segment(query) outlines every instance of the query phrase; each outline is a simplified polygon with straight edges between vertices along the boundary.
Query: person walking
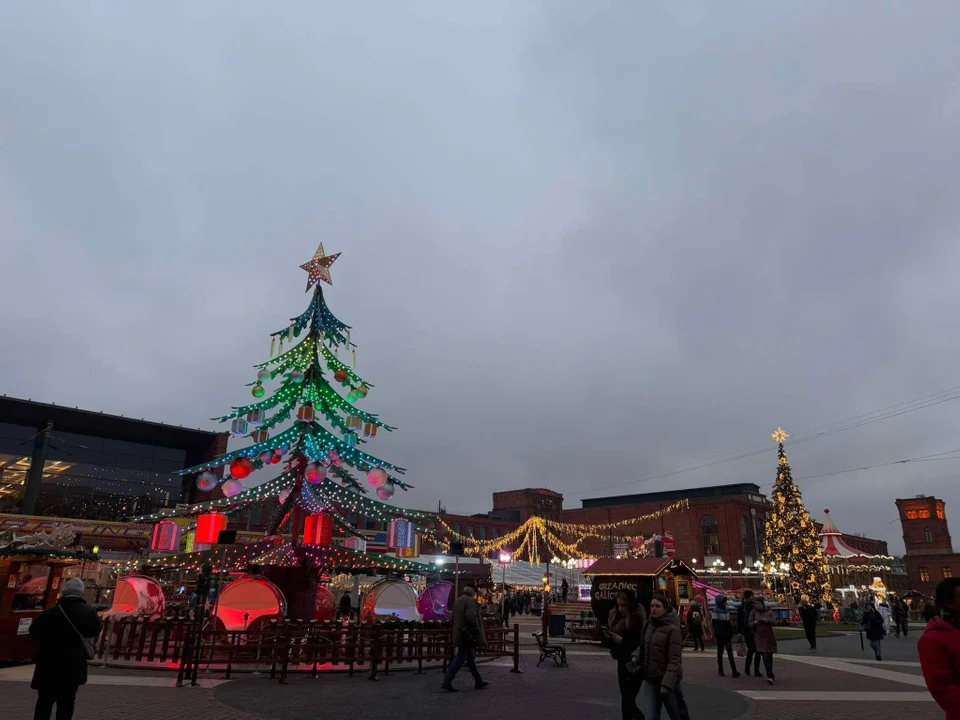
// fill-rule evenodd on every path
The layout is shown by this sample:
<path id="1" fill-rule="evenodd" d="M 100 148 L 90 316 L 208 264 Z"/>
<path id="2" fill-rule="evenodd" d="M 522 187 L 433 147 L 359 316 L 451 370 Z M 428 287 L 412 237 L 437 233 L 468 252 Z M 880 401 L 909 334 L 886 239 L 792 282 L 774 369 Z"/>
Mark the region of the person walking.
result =
<path id="1" fill-rule="evenodd" d="M 682 674 L 682 640 L 681 623 L 669 599 L 662 595 L 654 595 L 650 605 L 650 618 L 645 625 L 642 639 L 627 670 L 642 670 L 643 712 L 646 720 L 659 720 L 662 708 L 666 709 L 669 720 L 689 720 L 689 713 L 685 703 L 681 687 Z"/>
<path id="2" fill-rule="evenodd" d="M 733 627 L 727 602 L 727 597 L 721 594 L 715 597 L 715 609 L 712 616 L 712 626 L 717 646 L 717 655 L 719 675 L 724 676 L 723 654 L 725 650 L 728 657 L 733 678 L 738 678 L 741 674 L 737 671 L 732 647 Z"/>
<path id="3" fill-rule="evenodd" d="M 754 602 L 752 611 L 748 621 L 754 635 L 758 663 L 762 660 L 766 677 L 767 684 L 774 685 L 773 656 L 777 651 L 777 644 L 774 629 L 776 622 L 772 609 L 766 606 L 763 597 L 758 597 Z M 759 669 L 755 669 L 754 675 L 759 677 Z"/>
<path id="4" fill-rule="evenodd" d="M 881 600 L 877 610 L 883 621 L 885 633 L 889 634 L 890 630 L 890 625 L 892 617 L 892 612 L 888 604 L 885 600 Z"/>
<path id="5" fill-rule="evenodd" d="M 349 619 L 350 617 L 352 604 L 351 603 L 351 598 L 349 592 L 344 592 L 339 601 L 339 611 L 341 619 Z"/>
<path id="6" fill-rule="evenodd" d="M 451 683 L 464 663 L 473 677 L 475 689 L 481 690 L 490 684 L 484 681 L 478 671 L 475 660 L 475 651 L 486 646 L 483 623 L 476 598 L 476 587 L 468 582 L 464 587 L 464 592 L 455 602 L 452 609 L 452 642 L 455 649 L 455 657 L 448 668 L 440 688 L 449 692 L 457 692 Z"/>
<path id="7" fill-rule="evenodd" d="M 806 637 L 811 651 L 817 651 L 817 644 L 816 627 L 819 617 L 819 611 L 813 604 L 803 600 L 799 608 L 799 613 Z"/>
<path id="8" fill-rule="evenodd" d="M 561 585 L 561 597 L 563 603 L 567 603 L 568 596 L 569 590 L 569 586 L 568 582 L 566 578 L 563 578 Z"/>
<path id="9" fill-rule="evenodd" d="M 619 592 L 616 598 L 616 606 L 609 612 L 607 622 L 608 634 L 603 644 L 610 649 L 611 655 L 617 662 L 618 685 L 621 697 L 621 706 L 622 720 L 643 720 L 643 715 L 635 702 L 641 688 L 642 678 L 627 668 L 634 652 L 642 640 L 646 616 L 644 608 L 627 592 Z"/>
<path id="10" fill-rule="evenodd" d="M 871 647 L 875 653 L 876 660 L 882 661 L 882 640 L 886 633 L 881 615 L 877 611 L 874 605 L 870 604 L 866 606 L 861 622 L 861 625 L 866 634 Z"/>
<path id="11" fill-rule="evenodd" d="M 752 665 L 754 668 L 754 674 L 759 675 L 760 658 L 757 654 L 753 630 L 749 624 L 749 618 L 754 606 L 754 594 L 752 590 L 746 589 L 743 593 L 742 603 L 737 610 L 737 626 L 743 637 L 746 648 L 745 666 L 744 673 L 750 675 Z"/>
<path id="12" fill-rule="evenodd" d="M 702 610 L 697 602 L 691 602 L 688 609 L 686 620 L 689 633 L 693 641 L 694 647 L 694 651 L 705 651 L 703 636 L 704 634 L 704 618 Z"/>
<path id="13" fill-rule="evenodd" d="M 510 617 L 512 608 L 511 607 L 512 599 L 505 591 L 502 600 L 502 619 L 505 628 L 509 628 Z"/>
<path id="14" fill-rule="evenodd" d="M 905 638 L 907 634 L 909 612 L 908 607 L 902 598 L 897 598 L 894 600 L 893 613 L 894 627 L 896 635 L 899 639 L 902 631 Z"/>
<path id="15" fill-rule="evenodd" d="M 925 682 L 932 697 L 946 714 L 946 720 L 960 720 L 960 578 L 952 577 L 939 582 L 934 594 L 941 614 L 930 619 L 918 643 L 920 662 Z"/>
<path id="16" fill-rule="evenodd" d="M 56 704 L 56 720 L 72 720 L 78 687 L 87 682 L 87 654 L 86 640 L 96 638 L 102 630 L 102 623 L 96 612 L 83 600 L 84 584 L 80 578 L 72 578 L 64 584 L 57 604 L 45 610 L 32 621 L 28 633 L 39 646 L 31 687 L 38 693 L 33 720 L 49 720 Z"/>

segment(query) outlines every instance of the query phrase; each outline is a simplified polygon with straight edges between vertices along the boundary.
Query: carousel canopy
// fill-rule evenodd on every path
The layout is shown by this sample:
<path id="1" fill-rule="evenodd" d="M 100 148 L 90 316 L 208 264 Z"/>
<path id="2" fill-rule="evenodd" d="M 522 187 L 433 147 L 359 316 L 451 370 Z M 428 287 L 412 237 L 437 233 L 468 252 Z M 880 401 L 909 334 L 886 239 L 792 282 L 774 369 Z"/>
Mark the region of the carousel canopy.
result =
<path id="1" fill-rule="evenodd" d="M 893 559 L 889 556 L 867 554 L 853 548 L 844 542 L 842 535 L 832 520 L 829 514 L 829 509 L 824 509 L 825 517 L 820 534 L 820 542 L 823 553 L 827 558 L 846 559 L 854 558 L 871 559 Z"/>

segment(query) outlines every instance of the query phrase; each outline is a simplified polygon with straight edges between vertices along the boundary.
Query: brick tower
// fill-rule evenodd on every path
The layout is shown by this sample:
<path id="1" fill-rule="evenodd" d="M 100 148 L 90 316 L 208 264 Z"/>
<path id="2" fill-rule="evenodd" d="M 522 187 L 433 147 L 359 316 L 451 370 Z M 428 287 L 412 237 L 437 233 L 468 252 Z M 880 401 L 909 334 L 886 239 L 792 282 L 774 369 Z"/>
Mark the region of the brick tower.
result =
<path id="1" fill-rule="evenodd" d="M 911 499 L 897 499 L 896 503 L 900 516 L 906 555 L 952 553 L 952 543 L 945 514 L 944 501 L 930 496 L 918 496 Z"/>

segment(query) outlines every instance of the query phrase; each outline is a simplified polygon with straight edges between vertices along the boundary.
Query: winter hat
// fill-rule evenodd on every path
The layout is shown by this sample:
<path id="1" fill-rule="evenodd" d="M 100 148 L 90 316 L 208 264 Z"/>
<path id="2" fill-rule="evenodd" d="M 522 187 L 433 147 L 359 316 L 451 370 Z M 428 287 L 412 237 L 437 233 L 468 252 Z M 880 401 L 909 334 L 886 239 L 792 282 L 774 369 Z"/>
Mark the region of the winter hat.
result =
<path id="1" fill-rule="evenodd" d="M 82 597 L 85 590 L 84 582 L 79 578 L 70 578 L 63 586 L 61 593 L 61 597 Z"/>

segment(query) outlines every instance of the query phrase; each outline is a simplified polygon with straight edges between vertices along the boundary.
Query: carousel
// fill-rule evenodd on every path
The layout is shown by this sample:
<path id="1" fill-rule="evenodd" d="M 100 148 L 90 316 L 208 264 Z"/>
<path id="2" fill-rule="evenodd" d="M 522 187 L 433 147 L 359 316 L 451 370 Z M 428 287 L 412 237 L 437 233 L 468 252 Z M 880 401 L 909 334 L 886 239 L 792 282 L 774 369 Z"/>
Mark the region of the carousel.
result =
<path id="1" fill-rule="evenodd" d="M 825 517 L 820 534 L 821 549 L 829 565 L 832 587 L 840 593 L 843 604 L 865 595 L 879 599 L 885 598 L 886 590 L 890 583 L 892 556 L 867 554 L 853 548 L 844 541 L 841 533 L 831 518 L 829 509 L 824 509 Z"/>

